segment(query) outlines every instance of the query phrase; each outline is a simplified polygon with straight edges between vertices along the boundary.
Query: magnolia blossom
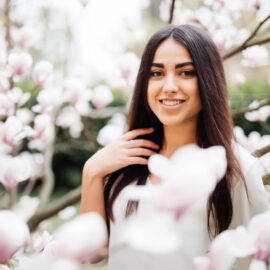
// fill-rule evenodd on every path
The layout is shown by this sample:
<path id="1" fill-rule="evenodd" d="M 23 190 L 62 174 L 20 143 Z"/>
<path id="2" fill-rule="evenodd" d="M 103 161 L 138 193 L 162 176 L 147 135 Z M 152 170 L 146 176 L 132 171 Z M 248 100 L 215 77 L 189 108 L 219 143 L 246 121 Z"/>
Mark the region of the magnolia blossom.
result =
<path id="1" fill-rule="evenodd" d="M 67 207 L 59 212 L 58 214 L 59 218 L 63 220 L 67 220 L 73 217 L 77 212 L 76 208 L 74 206 L 70 206 L 68 207 Z"/>
<path id="2" fill-rule="evenodd" d="M 25 74 L 30 68 L 32 65 L 32 61 L 33 63 L 32 57 L 29 53 L 23 52 L 18 53 L 14 52 L 10 54 L 8 59 L 8 63 L 14 75 L 21 76 Z"/>
<path id="3" fill-rule="evenodd" d="M 7 116 L 13 115 L 15 110 L 15 106 L 12 100 L 8 97 L 6 93 L 0 93 L 0 115 Z"/>
<path id="4" fill-rule="evenodd" d="M 33 216 L 36 211 L 39 204 L 39 199 L 36 197 L 22 196 L 19 201 L 14 208 L 14 211 L 17 215 L 19 217 L 26 222 L 32 216 Z"/>
<path id="5" fill-rule="evenodd" d="M 234 73 L 232 77 L 232 80 L 234 84 L 238 87 L 241 87 L 246 81 L 246 77 L 244 76 L 245 75 L 239 72 L 236 73 Z"/>
<path id="6" fill-rule="evenodd" d="M 37 149 L 41 151 L 45 150 L 47 146 L 53 142 L 54 138 L 54 126 L 51 117 L 47 114 L 43 114 L 41 115 L 37 115 L 35 118 L 34 122 L 34 126 L 30 142 L 29 143 L 29 147 L 32 149 Z"/>
<path id="7" fill-rule="evenodd" d="M 10 146 L 14 146 L 20 143 L 22 139 L 26 137 L 31 134 L 31 132 L 30 127 L 24 126 L 22 122 L 16 117 L 14 116 L 9 116 L 5 123 L 1 124 L 0 125 L 0 138 L 2 142 Z"/>
<path id="8" fill-rule="evenodd" d="M 98 143 L 104 146 L 108 145 L 110 143 L 119 137 L 124 133 L 125 129 L 125 118 L 123 115 L 119 114 L 118 114 L 114 116 L 109 123 L 102 128 L 99 132 L 97 138 Z"/>
<path id="9" fill-rule="evenodd" d="M 266 121 L 267 119 L 270 115 L 270 105 L 266 105 L 268 106 L 264 106 L 255 111 L 245 113 L 245 118 L 250 121 Z M 256 100 L 254 100 L 248 107 L 252 109 L 258 107 L 260 104 L 260 102 Z"/>
<path id="10" fill-rule="evenodd" d="M 111 91 L 110 88 L 104 85 L 98 85 L 93 91 L 92 96 L 92 100 L 91 100 L 93 104 L 97 109 L 101 109 L 103 108 L 113 101 L 113 96 Z"/>
<path id="11" fill-rule="evenodd" d="M 31 27 L 27 25 L 28 26 L 24 26 L 18 29 L 13 29 L 13 31 L 11 33 L 12 37 L 16 44 L 17 44 L 23 49 L 27 48 L 35 44 L 37 35 L 35 34 L 37 34 L 33 27 Z"/>
<path id="12" fill-rule="evenodd" d="M 4 76 L 0 76 L 0 93 L 3 92 L 5 92 L 9 89 L 10 85 L 8 79 Z"/>
<path id="13" fill-rule="evenodd" d="M 89 2 L 89 0 L 79 0 L 81 4 L 85 7 L 86 7 Z"/>
<path id="14" fill-rule="evenodd" d="M 49 76 L 53 68 L 52 64 L 48 61 L 44 60 L 39 62 L 35 65 L 32 76 L 34 81 L 35 82 L 37 86 L 42 86 L 46 80 Z"/>
<path id="15" fill-rule="evenodd" d="M 268 51 L 265 46 L 260 45 L 256 45 L 245 49 L 242 53 L 243 57 L 244 57 L 241 63 L 245 66 L 256 67 L 257 67 L 269 64 L 268 58 L 269 54 Z"/>
<path id="16" fill-rule="evenodd" d="M 47 244 L 49 244 L 53 239 L 53 235 L 52 235 L 46 230 L 40 234 L 39 232 L 33 235 L 32 238 L 32 244 L 35 251 L 39 252 L 43 251 Z"/>
<path id="17" fill-rule="evenodd" d="M 0 264 L 5 264 L 14 254 L 16 252 L 22 247 L 28 244 L 29 238 L 30 237 L 29 232 L 27 225 L 12 212 L 7 210 L 0 210 L 0 240 L 1 238 L 0 245 Z"/>
<path id="18" fill-rule="evenodd" d="M 46 113 L 51 112 L 51 111 L 60 107 L 64 101 L 62 90 L 57 88 L 46 88 L 39 92 L 39 94 L 37 98 L 38 104 L 32 107 L 32 109 L 34 112 L 41 113 Z"/>
<path id="19" fill-rule="evenodd" d="M 50 255 L 55 258 L 60 258 L 72 260 L 76 261 L 81 263 L 89 261 L 94 256 L 96 252 L 104 246 L 107 240 L 107 229 L 104 221 L 102 217 L 98 214 L 94 212 L 80 215 L 73 220 L 63 225 L 55 232 L 54 236 L 54 240 L 49 243 L 45 248 L 44 253 Z"/>
<path id="20" fill-rule="evenodd" d="M 13 188 L 17 186 L 19 182 L 23 181 L 28 179 L 30 175 L 30 169 L 23 161 L 20 157 L 4 156 L 0 157 L 1 162 L 0 167 L 1 168 L 0 173 L 0 182 L 5 186 L 12 189 Z"/>
<path id="21" fill-rule="evenodd" d="M 17 107 L 19 107 L 23 105 L 29 100 L 31 95 L 30 94 L 29 92 L 25 93 L 23 93 L 22 89 L 18 87 L 16 87 L 14 88 L 6 93 L 6 94 L 12 101 L 16 106 Z"/>
<path id="22" fill-rule="evenodd" d="M 83 129 L 83 124 L 82 124 L 80 115 L 77 110 L 70 106 L 66 107 L 64 107 L 62 111 L 58 116 L 56 120 L 56 124 L 64 128 L 69 128 L 70 135 L 74 138 L 78 138 L 80 135 Z"/>
<path id="23" fill-rule="evenodd" d="M 68 78 L 67 80 L 66 78 L 65 86 L 66 90 L 65 92 L 66 100 L 72 103 L 78 112 L 82 115 L 86 115 L 90 111 L 89 102 L 91 99 L 92 94 L 90 90 L 86 88 L 85 84 L 80 79 L 72 78 Z"/>
<path id="24" fill-rule="evenodd" d="M 18 118 L 23 124 L 28 125 L 33 121 L 34 117 L 34 113 L 29 109 L 24 107 L 24 108 L 17 109 L 16 112 L 16 118 Z"/>

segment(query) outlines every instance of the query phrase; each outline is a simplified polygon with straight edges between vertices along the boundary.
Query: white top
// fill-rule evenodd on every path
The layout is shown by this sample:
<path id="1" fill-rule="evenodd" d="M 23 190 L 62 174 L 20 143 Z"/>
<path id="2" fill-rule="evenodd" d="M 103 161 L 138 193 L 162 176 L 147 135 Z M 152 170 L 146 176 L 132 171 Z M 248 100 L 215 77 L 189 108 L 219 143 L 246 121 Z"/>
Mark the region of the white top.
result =
<path id="1" fill-rule="evenodd" d="M 121 238 L 124 226 L 126 221 L 125 216 L 127 201 L 120 193 L 113 206 L 113 210 L 115 222 L 110 222 L 110 237 L 108 270 L 133 270 L 154 269 L 156 270 L 195 269 L 193 263 L 189 258 L 191 257 L 205 255 L 209 247 L 211 241 L 208 234 L 206 209 L 201 209 L 191 215 L 184 215 L 181 221 L 180 229 L 183 236 L 184 250 L 182 249 L 170 254 L 153 254 L 140 251 L 129 247 L 119 248 L 121 245 Z M 233 215 L 232 221 L 229 228 L 233 229 L 240 225 L 246 226 L 251 218 L 255 215 L 268 209 L 268 196 L 264 188 L 261 177 L 262 173 L 258 160 L 239 145 L 235 145 L 235 153 L 240 163 L 246 182 L 249 199 L 248 199 L 243 182 L 238 181 L 232 191 Z M 248 269 L 249 259 L 242 259 L 237 262 L 237 269 L 241 270 Z M 143 207 L 140 202 L 138 211 L 143 211 Z M 187 253 L 192 256 L 186 256 Z"/>

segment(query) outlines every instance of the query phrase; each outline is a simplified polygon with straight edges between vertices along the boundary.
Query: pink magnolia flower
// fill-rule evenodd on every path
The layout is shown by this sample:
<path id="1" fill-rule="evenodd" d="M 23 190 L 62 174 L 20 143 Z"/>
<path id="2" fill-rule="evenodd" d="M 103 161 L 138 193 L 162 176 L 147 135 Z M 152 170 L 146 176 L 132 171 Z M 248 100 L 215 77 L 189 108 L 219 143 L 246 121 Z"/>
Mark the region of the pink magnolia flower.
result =
<path id="1" fill-rule="evenodd" d="M 29 92 L 25 93 L 18 87 L 16 87 L 14 88 L 6 93 L 6 94 L 13 102 L 16 106 L 17 107 L 19 107 L 25 104 L 30 98 L 31 94 Z"/>
<path id="2" fill-rule="evenodd" d="M 232 77 L 232 80 L 234 84 L 238 87 L 241 87 L 246 81 L 246 77 L 244 76 L 245 75 L 239 72 L 236 73 L 234 73 Z"/>
<path id="3" fill-rule="evenodd" d="M 26 222 L 28 221 L 31 216 L 33 216 L 36 211 L 39 204 L 39 199 L 36 197 L 22 196 L 19 201 L 15 206 L 13 210 L 16 215 Z"/>
<path id="4" fill-rule="evenodd" d="M 12 100 L 8 97 L 6 93 L 0 93 L 0 115 L 7 116 L 13 115 L 15 110 L 15 106 Z"/>
<path id="5" fill-rule="evenodd" d="M 79 0 L 81 4 L 85 7 L 86 7 L 89 2 L 89 0 Z"/>
<path id="6" fill-rule="evenodd" d="M 263 66 L 269 64 L 268 56 L 269 56 L 268 50 L 267 50 L 265 46 L 261 45 L 256 45 L 245 49 L 242 53 L 243 57 L 244 57 L 241 63 L 245 66 L 256 67 Z"/>
<path id="7" fill-rule="evenodd" d="M 32 61 L 33 63 L 32 57 L 29 53 L 23 52 L 18 53 L 14 52 L 10 54 L 8 59 L 8 63 L 11 68 L 14 75 L 21 76 L 25 74 L 30 68 L 32 65 Z"/>
<path id="8" fill-rule="evenodd" d="M 38 104 L 32 107 L 32 109 L 34 112 L 41 113 L 46 113 L 51 112 L 51 111 L 60 107 L 64 101 L 62 90 L 57 88 L 46 88 L 48 89 L 43 89 L 39 94 L 37 98 Z"/>
<path id="9" fill-rule="evenodd" d="M 92 96 L 92 100 L 91 100 L 93 104 L 97 109 L 101 109 L 103 108 L 113 101 L 113 96 L 111 91 L 110 88 L 104 85 L 99 85 L 101 86 L 97 86 L 93 91 Z"/>
<path id="10" fill-rule="evenodd" d="M 55 136 L 54 133 L 54 126 L 51 117 L 47 114 L 43 114 L 41 115 L 37 115 L 35 118 L 34 122 L 34 126 L 30 142 L 29 143 L 29 147 L 32 149 L 36 149 L 41 151 L 45 150 L 46 147 L 53 142 Z"/>
<path id="11" fill-rule="evenodd" d="M 40 252 L 44 250 L 47 244 L 49 244 L 53 239 L 53 235 L 52 235 L 46 230 L 41 233 L 42 234 L 38 233 L 32 237 L 33 247 L 35 251 Z"/>
<path id="12" fill-rule="evenodd" d="M 80 115 L 77 110 L 70 106 L 66 107 L 64 107 L 62 111 L 58 116 L 56 120 L 56 125 L 60 126 L 64 128 L 69 128 L 69 132 L 70 134 L 73 138 L 77 138 L 80 136 L 83 129 L 83 124 L 82 124 Z"/>
<path id="13" fill-rule="evenodd" d="M 0 240 L 1 238 L 0 245 L 0 263 L 6 264 L 9 259 L 22 247 L 28 244 L 29 239 L 30 235 L 29 234 L 29 230 L 26 224 L 16 216 L 13 212 L 6 210 L 0 210 Z"/>
<path id="14" fill-rule="evenodd" d="M 255 111 L 250 112 L 246 113 L 245 114 L 245 118 L 250 121 L 266 121 L 267 119 L 270 115 L 270 106 L 268 105 L 266 106 L 264 106 Z M 255 100 L 249 105 L 249 108 L 255 108 L 260 105 L 259 101 Z"/>
<path id="15" fill-rule="evenodd" d="M 37 34 L 33 27 L 27 25 L 17 29 L 13 29 L 11 33 L 11 35 L 15 43 L 17 44 L 23 49 L 29 48 L 31 46 L 35 44 L 36 40 Z"/>
<path id="16" fill-rule="evenodd" d="M 42 86 L 51 73 L 51 72 L 53 68 L 52 64 L 48 61 L 44 60 L 39 62 L 35 65 L 32 76 L 34 81 L 35 82 L 37 86 Z"/>
<path id="17" fill-rule="evenodd" d="M 29 109 L 24 107 L 25 108 L 20 108 L 16 110 L 16 116 L 23 124 L 28 125 L 33 121 L 34 117 L 34 113 Z"/>
<path id="18" fill-rule="evenodd" d="M 23 181 L 28 179 L 30 175 L 30 168 L 26 166 L 28 164 L 25 164 L 21 158 L 17 157 L 6 156 L 2 156 L 1 158 L 1 162 L 0 167 L 1 168 L 0 173 L 0 182 L 5 186 L 12 189 L 13 188 L 17 186 L 19 182 Z"/>
<path id="19" fill-rule="evenodd" d="M 81 263 L 89 261 L 96 252 L 104 246 L 107 240 L 107 229 L 104 221 L 102 217 L 98 214 L 94 212 L 80 215 L 73 220 L 63 225 L 55 232 L 54 236 L 54 240 L 46 246 L 44 250 L 45 254 L 50 254 L 55 258 L 59 258 L 73 260 Z"/>
<path id="20" fill-rule="evenodd" d="M 16 117 L 14 116 L 10 116 L 6 121 L 4 124 L 0 125 L 0 137 L 3 142 L 4 143 L 10 146 L 14 146 L 20 143 L 23 138 L 27 137 L 30 133 L 30 127 L 24 126 L 22 122 Z"/>
<path id="21" fill-rule="evenodd" d="M 9 89 L 10 85 L 8 79 L 4 76 L 0 76 L 0 93 L 3 92 L 5 92 Z"/>

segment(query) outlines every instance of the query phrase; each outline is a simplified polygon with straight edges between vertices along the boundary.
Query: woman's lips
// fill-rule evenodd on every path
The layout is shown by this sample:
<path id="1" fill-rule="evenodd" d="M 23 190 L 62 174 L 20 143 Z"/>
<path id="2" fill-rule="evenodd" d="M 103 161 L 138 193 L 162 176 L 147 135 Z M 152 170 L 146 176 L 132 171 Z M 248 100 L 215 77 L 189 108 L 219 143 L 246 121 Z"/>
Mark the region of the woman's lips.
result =
<path id="1" fill-rule="evenodd" d="M 184 104 L 185 100 L 179 99 L 163 99 L 159 100 L 159 102 L 162 108 L 166 110 L 174 110 L 179 108 Z"/>

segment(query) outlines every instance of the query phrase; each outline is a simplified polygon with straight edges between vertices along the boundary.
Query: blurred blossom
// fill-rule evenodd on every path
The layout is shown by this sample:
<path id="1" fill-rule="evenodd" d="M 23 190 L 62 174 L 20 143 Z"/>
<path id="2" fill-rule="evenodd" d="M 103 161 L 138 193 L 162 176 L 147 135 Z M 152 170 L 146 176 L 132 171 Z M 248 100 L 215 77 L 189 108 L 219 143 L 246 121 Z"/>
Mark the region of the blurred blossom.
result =
<path id="1" fill-rule="evenodd" d="M 74 138 L 76 138 L 80 137 L 80 135 L 83 129 L 83 124 L 82 124 L 80 115 L 77 110 L 70 106 L 66 107 L 64 107 L 61 112 L 58 116 L 56 120 L 56 125 L 60 126 L 64 128 L 69 128 L 70 135 Z"/>
<path id="2" fill-rule="evenodd" d="M 6 265 L 1 265 L 0 263 L 0 270 L 12 270 Z"/>
<path id="3" fill-rule="evenodd" d="M 89 0 L 79 0 L 80 2 L 84 7 L 88 5 L 87 4 L 89 3 Z"/>
<path id="4" fill-rule="evenodd" d="M 257 10 L 260 9 L 261 6 L 263 1 L 261 0 L 249 0 L 251 6 Z"/>
<path id="5" fill-rule="evenodd" d="M 2 141 L 2 142 L 10 146 L 14 146 L 20 143 L 23 138 L 27 137 L 30 133 L 30 127 L 24 126 L 22 122 L 16 117 L 14 116 L 10 116 L 5 122 L 5 123 L 0 124 L 0 137 Z"/>
<path id="6" fill-rule="evenodd" d="M 7 93 L 0 93 L 0 115 L 6 116 L 13 115 L 15 110 L 15 106 L 11 99 L 5 94 Z"/>
<path id="7" fill-rule="evenodd" d="M 11 33 L 11 35 L 15 43 L 16 44 L 17 44 L 23 49 L 29 48 L 30 47 L 37 43 L 37 33 L 33 27 L 29 26 L 24 26 L 20 28 L 14 28 Z"/>
<path id="8" fill-rule="evenodd" d="M 242 53 L 243 57 L 244 57 L 242 61 L 241 62 L 242 65 L 247 66 L 253 67 L 257 67 L 269 64 L 268 58 L 269 54 L 268 51 L 265 46 L 260 45 L 256 45 L 245 49 Z"/>
<path id="9" fill-rule="evenodd" d="M 0 245 L 0 264 L 5 264 L 21 247 L 25 246 L 28 242 L 30 237 L 28 228 L 26 224 L 12 212 L 7 210 L 0 210 L 0 240 L 1 238 Z"/>
<path id="10" fill-rule="evenodd" d="M 32 239 L 33 247 L 36 252 L 40 252 L 43 251 L 47 244 L 51 242 L 53 239 L 53 235 L 52 235 L 46 230 L 41 233 L 37 233 L 32 236 Z"/>
<path id="11" fill-rule="evenodd" d="M 209 8 L 205 7 L 201 7 L 194 12 L 195 17 L 204 27 L 208 28 L 209 26 L 209 25 L 213 23 L 213 13 Z"/>
<path id="12" fill-rule="evenodd" d="M 34 118 L 34 114 L 30 109 L 26 108 L 21 108 L 16 110 L 16 116 L 22 123 L 26 125 L 30 124 L 33 120 Z"/>
<path id="13" fill-rule="evenodd" d="M 268 106 L 264 106 L 255 111 L 245 113 L 245 118 L 250 121 L 266 121 L 267 119 L 270 115 L 270 105 L 266 105 Z M 258 107 L 260 104 L 261 103 L 257 100 L 254 100 L 249 106 L 250 110 L 251 109 Z"/>
<path id="14" fill-rule="evenodd" d="M 54 125 L 51 118 L 48 114 L 41 114 L 43 115 L 38 115 L 35 117 L 34 124 L 33 133 L 31 137 L 31 139 L 29 143 L 29 147 L 32 149 L 36 149 L 41 151 L 45 150 L 47 146 L 53 142 L 54 138 Z"/>
<path id="15" fill-rule="evenodd" d="M 250 35 L 250 31 L 248 29 L 242 28 L 241 29 L 237 29 L 237 32 L 234 37 L 234 44 L 239 45 L 241 45 Z"/>
<path id="16" fill-rule="evenodd" d="M 186 9 L 176 9 L 175 11 L 175 15 L 173 19 L 173 23 L 178 25 L 188 23 L 188 24 L 193 23 L 198 23 L 198 19 L 197 19 L 194 11 L 190 9 L 184 8 Z"/>
<path id="17" fill-rule="evenodd" d="M 111 91 L 110 88 L 105 85 L 98 85 L 93 91 L 92 96 L 92 100 L 91 100 L 93 104 L 97 109 L 101 109 L 103 108 L 113 101 L 113 96 Z"/>
<path id="18" fill-rule="evenodd" d="M 29 53 L 23 52 L 18 53 L 14 52 L 12 53 L 10 53 L 8 60 L 9 65 L 11 68 L 14 75 L 21 76 L 25 74 L 30 68 L 32 65 L 32 61 L 33 63 L 32 57 Z"/>
<path id="19" fill-rule="evenodd" d="M 3 76 L 0 76 L 0 94 L 1 92 L 5 92 L 9 89 L 10 85 L 9 82 L 7 78 Z"/>
<path id="20" fill-rule="evenodd" d="M 0 159 L 1 159 L 0 170 L 0 182 L 5 186 L 12 189 L 13 188 L 17 186 L 19 182 L 23 181 L 28 179 L 30 175 L 30 169 L 27 165 L 20 157 L 2 156 Z"/>
<path id="21" fill-rule="evenodd" d="M 89 103 L 88 103 L 91 99 L 92 94 L 90 90 L 86 88 L 85 84 L 83 83 L 81 79 L 73 78 L 68 78 L 65 83 L 65 87 L 66 91 L 65 92 L 66 100 L 72 103 L 80 114 L 82 115 L 86 115 L 90 110 Z"/>
<path id="22" fill-rule="evenodd" d="M 19 107 L 23 105 L 29 100 L 31 95 L 30 94 L 29 92 L 25 93 L 23 92 L 21 88 L 17 87 L 15 87 L 6 93 L 6 94 L 13 102 L 16 106 L 17 107 Z"/>
<path id="23" fill-rule="evenodd" d="M 162 0 L 159 7 L 159 11 L 160 17 L 164 22 L 168 22 L 170 14 L 171 1 L 169 0 Z M 176 1 L 175 4 L 175 10 L 179 10 L 180 9 L 182 5 L 181 1 Z"/>
<path id="24" fill-rule="evenodd" d="M 246 229 L 242 225 L 235 230 L 228 230 L 223 232 L 216 237 L 211 244 L 209 252 L 207 257 L 199 257 L 194 259 L 197 270 L 230 270 L 236 258 L 241 258 L 246 257 L 251 254 L 255 252 L 256 248 L 253 242 L 251 237 Z"/>
<path id="25" fill-rule="evenodd" d="M 246 78 L 243 73 L 237 72 L 235 73 L 234 73 L 232 77 L 232 81 L 237 87 L 241 87 L 246 81 Z"/>
<path id="26" fill-rule="evenodd" d="M 61 89 L 57 88 L 46 88 L 39 92 L 39 93 L 37 97 L 38 104 L 32 107 L 32 109 L 34 112 L 41 113 L 46 113 L 51 112 L 51 111 L 60 107 L 64 101 L 63 92 Z"/>
<path id="27" fill-rule="evenodd" d="M 107 240 L 107 228 L 105 223 L 102 217 L 98 214 L 94 212 L 89 213 L 77 216 L 74 220 L 68 222 L 63 225 L 55 232 L 54 236 L 54 240 L 48 244 L 45 248 L 45 254 L 49 254 L 55 258 L 60 258 L 72 260 L 82 263 L 89 261 L 96 252 L 104 246 Z"/>
<path id="28" fill-rule="evenodd" d="M 32 76 L 37 86 L 42 86 L 46 80 L 49 76 L 52 71 L 53 67 L 51 63 L 49 61 L 43 60 L 42 60 L 35 65 Z"/>
<path id="29" fill-rule="evenodd" d="M 77 212 L 76 208 L 73 206 L 69 206 L 62 210 L 58 213 L 58 217 L 63 220 L 67 220 L 73 217 Z"/>
<path id="30" fill-rule="evenodd" d="M 19 201 L 15 206 L 13 210 L 16 215 L 26 222 L 30 219 L 29 218 L 33 216 L 36 211 L 39 204 L 39 199 L 36 197 L 22 196 Z"/>
<path id="31" fill-rule="evenodd" d="M 61 89 L 64 83 L 64 75 L 62 70 L 53 70 L 49 75 L 47 79 L 45 81 L 43 87 L 44 85 L 44 89 L 57 88 Z"/>
<path id="32" fill-rule="evenodd" d="M 108 123 L 108 124 L 103 127 L 99 132 L 97 138 L 98 143 L 104 146 L 108 145 L 110 143 L 119 137 L 123 134 L 126 128 L 126 119 L 124 115 L 119 113 L 120 114 L 115 114 L 112 118 Z"/>
<path id="33" fill-rule="evenodd" d="M 20 153 L 19 157 L 21 158 L 30 169 L 30 180 L 34 180 L 43 176 L 43 170 L 44 158 L 43 154 L 39 153 L 32 153 L 25 151 L 21 153 Z"/>

